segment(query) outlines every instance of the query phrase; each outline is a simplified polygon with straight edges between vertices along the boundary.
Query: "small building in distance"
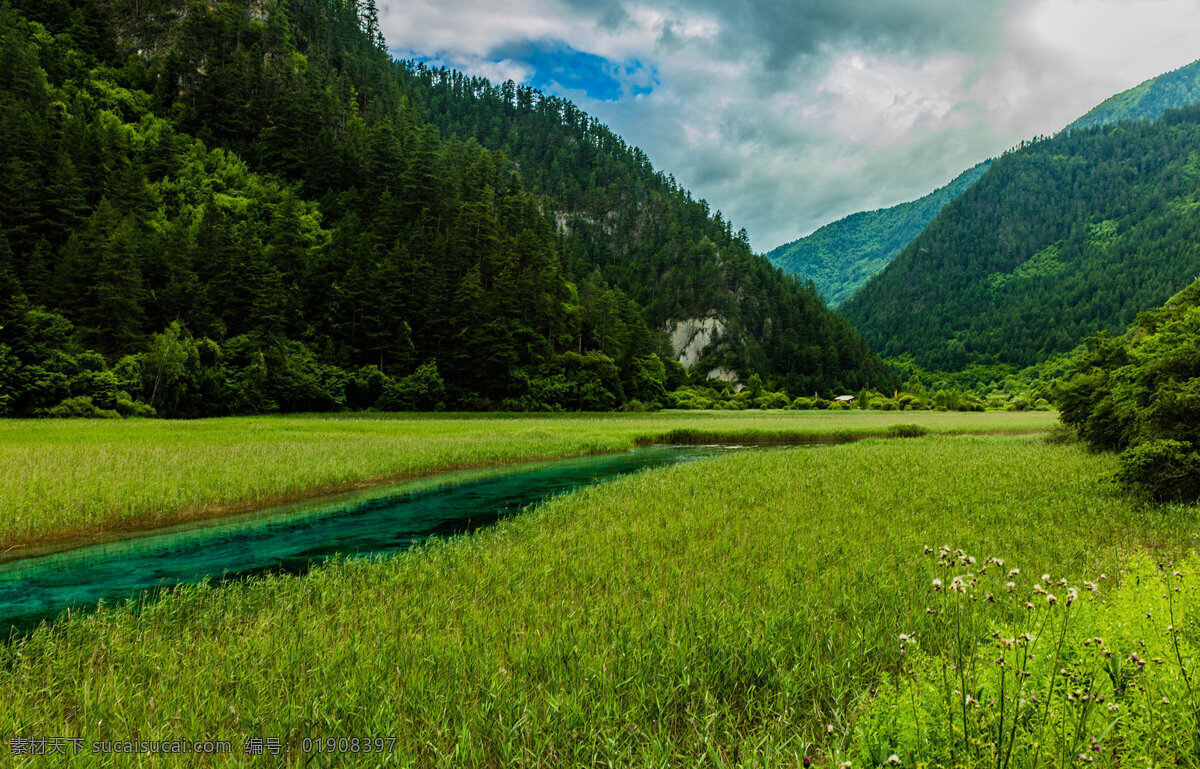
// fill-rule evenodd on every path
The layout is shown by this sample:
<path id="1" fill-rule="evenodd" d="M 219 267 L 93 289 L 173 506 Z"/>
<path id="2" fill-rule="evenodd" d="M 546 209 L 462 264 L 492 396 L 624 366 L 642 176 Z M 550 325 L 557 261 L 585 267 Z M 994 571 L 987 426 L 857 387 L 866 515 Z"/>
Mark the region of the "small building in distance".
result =
<path id="1" fill-rule="evenodd" d="M 850 403 L 856 400 L 856 395 L 841 395 L 834 398 L 834 402 L 841 402 Z"/>

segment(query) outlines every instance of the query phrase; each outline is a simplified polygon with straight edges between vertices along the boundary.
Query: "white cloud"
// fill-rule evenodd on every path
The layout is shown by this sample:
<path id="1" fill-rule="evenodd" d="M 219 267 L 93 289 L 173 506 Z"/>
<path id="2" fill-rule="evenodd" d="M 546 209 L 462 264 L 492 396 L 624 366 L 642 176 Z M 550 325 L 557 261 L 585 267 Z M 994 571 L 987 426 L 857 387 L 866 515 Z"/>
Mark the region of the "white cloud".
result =
<path id="1" fill-rule="evenodd" d="M 695 0 L 684 7 L 675 0 L 512 0 L 503 4 L 464 0 L 380 0 L 383 28 L 392 49 L 428 56 L 494 80 L 530 81 L 535 72 L 524 62 L 496 58 L 497 49 L 548 39 L 617 62 L 639 61 L 654 73 L 636 69 L 636 85 L 651 92 L 610 102 L 595 100 L 578 91 L 561 91 L 633 144 L 643 147 L 655 164 L 749 231 L 754 246 L 763 251 L 854 211 L 880 207 L 919 197 L 976 163 L 1034 135 L 1054 132 L 1112 94 L 1200 57 L 1200 0 L 892 0 L 884 7 L 874 0 L 741 0 Z"/>

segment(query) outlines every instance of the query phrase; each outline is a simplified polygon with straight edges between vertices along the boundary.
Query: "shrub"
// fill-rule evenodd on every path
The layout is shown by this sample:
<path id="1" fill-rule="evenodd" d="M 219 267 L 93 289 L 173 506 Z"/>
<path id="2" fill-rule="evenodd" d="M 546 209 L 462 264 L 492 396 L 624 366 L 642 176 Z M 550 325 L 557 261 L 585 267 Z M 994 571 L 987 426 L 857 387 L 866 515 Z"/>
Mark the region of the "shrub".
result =
<path id="1" fill-rule="evenodd" d="M 1193 443 L 1169 439 L 1157 439 L 1134 445 L 1120 454 L 1116 480 L 1140 494 L 1159 501 L 1188 500 L 1200 497 L 1200 454 Z"/>
<path id="2" fill-rule="evenodd" d="M 887 430 L 887 434 L 891 437 L 902 438 L 920 437 L 928 434 L 928 429 L 922 426 L 914 424 L 899 424 L 890 426 Z"/>
<path id="3" fill-rule="evenodd" d="M 90 396 L 76 396 L 64 400 L 46 412 L 47 416 L 55 418 L 94 418 L 119 419 L 121 415 L 116 410 L 101 409 L 96 406 Z"/>
<path id="4" fill-rule="evenodd" d="M 812 410 L 815 406 L 814 399 L 801 396 L 794 399 L 790 405 L 789 408 L 793 410 Z"/>
<path id="5" fill-rule="evenodd" d="M 755 407 L 761 409 L 784 409 L 790 407 L 790 402 L 786 393 L 780 392 L 764 392 L 753 400 Z"/>
<path id="6" fill-rule="evenodd" d="M 388 383 L 376 404 L 381 411 L 422 411 L 443 409 L 442 401 L 445 391 L 444 383 L 437 370 L 436 361 L 430 361 L 418 367 L 414 373 L 397 382 Z"/>
<path id="7" fill-rule="evenodd" d="M 128 393 L 121 391 L 116 394 L 115 409 L 120 415 L 127 417 L 154 417 L 157 411 L 149 405 L 133 399 Z"/>

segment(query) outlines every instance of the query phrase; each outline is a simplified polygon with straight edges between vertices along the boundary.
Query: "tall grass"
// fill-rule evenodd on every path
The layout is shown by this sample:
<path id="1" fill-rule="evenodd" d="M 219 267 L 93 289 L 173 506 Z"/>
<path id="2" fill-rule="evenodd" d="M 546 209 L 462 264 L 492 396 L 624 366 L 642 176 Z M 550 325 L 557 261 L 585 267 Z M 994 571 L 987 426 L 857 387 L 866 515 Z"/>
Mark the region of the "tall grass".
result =
<path id="1" fill-rule="evenodd" d="M 915 634 L 928 649 L 949 648 L 953 633 L 933 613 L 929 586 L 943 571 L 920 553 L 924 545 L 952 542 L 970 552 L 1002 554 L 1011 562 L 1054 564 L 1055 574 L 1077 581 L 1105 571 L 1116 580 L 1127 553 L 1150 545 L 1166 553 L 1188 547 L 1197 522 L 1193 508 L 1134 508 L 1098 478 L 1112 468 L 1109 458 L 1029 437 L 932 437 L 731 455 L 633 476 L 555 500 L 480 534 L 382 560 L 333 563 L 300 578 L 278 576 L 224 586 L 182 588 L 143 607 L 120 606 L 55 624 L 0 650 L 0 735 L 143 739 L 276 737 L 295 742 L 308 736 L 396 736 L 394 766 L 625 765 L 652 766 L 802 766 L 806 757 L 840 760 L 851 747 L 855 719 L 875 687 L 911 668 L 897 642 L 898 633 Z M 315 765 L 379 765 L 379 757 L 345 756 Z M 238 756 L 211 762 L 231 766 L 250 759 Z"/>
<path id="2" fill-rule="evenodd" d="M 1167 557 L 1157 563 L 1145 553 L 1134 554 L 1119 585 L 1102 575 L 1074 584 L 1053 572 L 1024 576 L 995 569 L 986 578 L 964 560 L 948 564 L 958 575 L 953 587 L 939 586 L 930 602 L 941 609 L 941 621 L 953 629 L 953 642 L 927 654 L 916 650 L 918 639 L 905 636 L 902 641 L 913 653 L 911 666 L 884 683 L 855 728 L 856 765 L 878 766 L 895 757 L 901 764 L 1012 768 L 1083 766 L 1200 766 L 1200 705 L 1196 690 L 1200 645 L 1196 622 L 1200 601 L 1194 582 L 1195 556 L 1178 563 Z"/>
<path id="3" fill-rule="evenodd" d="M 778 439 L 836 434 L 865 435 L 884 431 L 892 424 L 918 421 L 933 432 L 1048 429 L 1055 417 L 1043 413 L 991 414 L 844 412 L 719 412 L 704 414 L 684 412 L 641 415 L 372 415 L 231 418 L 193 421 L 134 420 L 124 421 L 42 420 L 0 421 L 0 557 L 18 555 L 28 546 L 74 540 L 257 507 L 380 480 L 417 476 L 435 471 L 621 450 L 679 429 L 704 429 L 711 439 L 753 440 L 768 434 Z"/>

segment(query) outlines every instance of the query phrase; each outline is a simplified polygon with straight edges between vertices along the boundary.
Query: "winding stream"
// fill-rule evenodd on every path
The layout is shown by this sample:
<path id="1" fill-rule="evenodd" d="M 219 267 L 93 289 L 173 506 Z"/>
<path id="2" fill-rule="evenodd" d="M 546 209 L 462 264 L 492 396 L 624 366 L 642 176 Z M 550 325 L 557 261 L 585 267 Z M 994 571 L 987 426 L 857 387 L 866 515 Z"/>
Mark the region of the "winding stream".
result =
<path id="1" fill-rule="evenodd" d="M 43 620 L 51 620 L 67 609 L 91 609 L 100 602 L 113 603 L 173 585 L 240 578 L 266 572 L 301 573 L 333 556 L 367 556 L 404 550 L 428 538 L 455 535 L 478 529 L 556 494 L 643 469 L 712 456 L 735 448 L 714 446 L 655 446 L 621 454 L 584 457 L 491 470 L 440 474 L 431 478 L 215 522 L 0 564 L 0 638 L 27 632 Z"/>

